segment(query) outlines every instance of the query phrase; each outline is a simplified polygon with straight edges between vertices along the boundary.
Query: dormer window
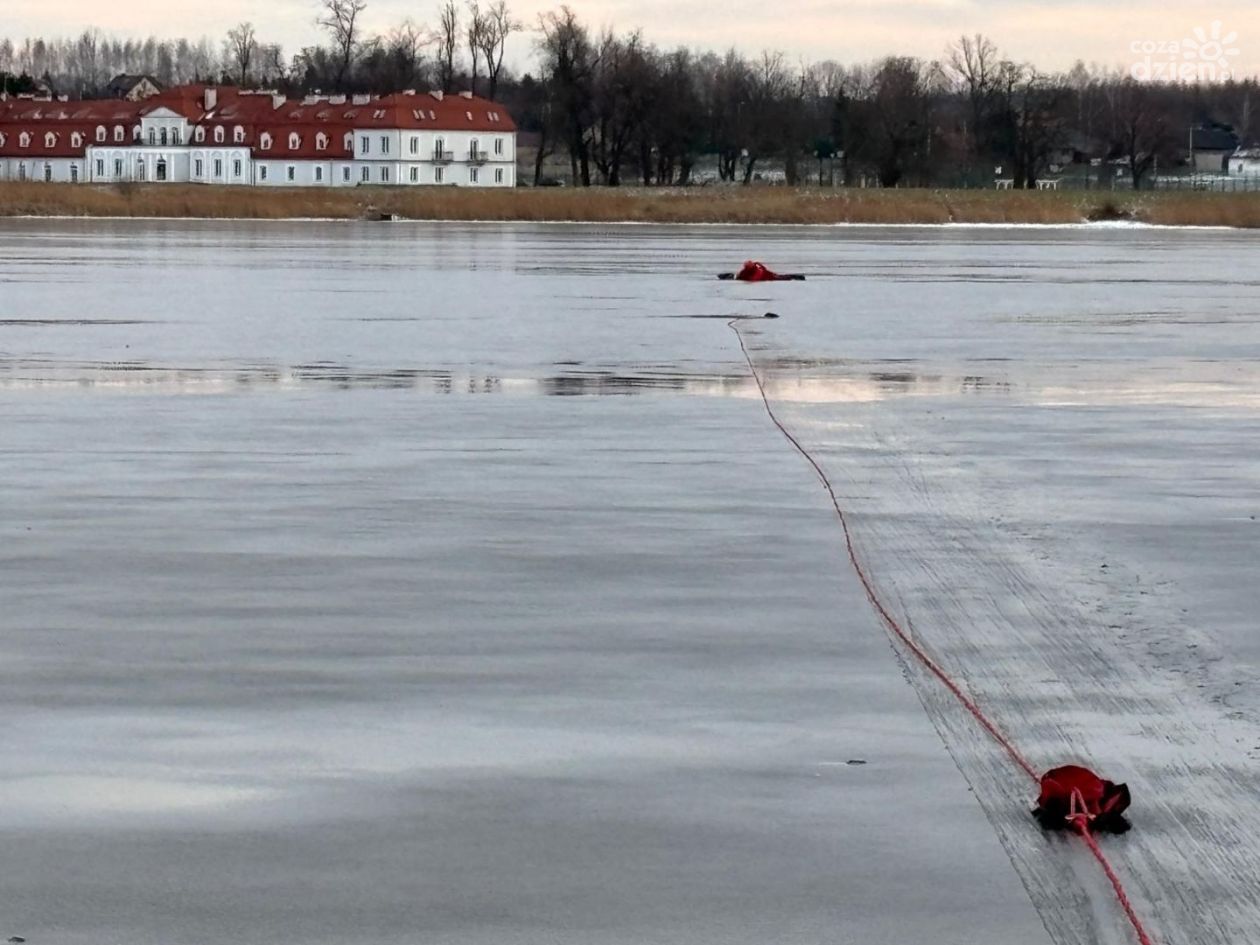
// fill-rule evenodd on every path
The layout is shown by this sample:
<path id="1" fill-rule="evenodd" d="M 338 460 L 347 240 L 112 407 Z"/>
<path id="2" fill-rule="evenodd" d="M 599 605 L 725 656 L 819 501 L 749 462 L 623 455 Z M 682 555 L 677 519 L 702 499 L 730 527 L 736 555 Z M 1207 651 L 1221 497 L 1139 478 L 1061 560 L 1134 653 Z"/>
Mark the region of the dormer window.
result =
<path id="1" fill-rule="evenodd" d="M 316 150 L 321 152 L 327 149 L 328 143 L 328 138 L 322 131 L 316 135 Z"/>
<path id="2" fill-rule="evenodd" d="M 301 146 L 301 139 L 299 134 L 295 133 L 290 133 L 288 140 L 288 146 L 290 150 L 298 150 Z"/>
<path id="3" fill-rule="evenodd" d="M 45 148 L 53 148 L 56 144 L 56 137 L 55 133 L 49 132 L 45 134 Z"/>
<path id="4" fill-rule="evenodd" d="M 344 134 L 343 143 L 343 147 L 348 152 L 353 150 L 353 135 L 350 131 Z"/>
<path id="5" fill-rule="evenodd" d="M 72 147 L 77 148 L 81 147 L 83 143 L 83 138 L 80 132 L 73 132 L 71 136 L 71 143 Z"/>
<path id="6" fill-rule="evenodd" d="M 103 126 L 98 126 L 95 131 L 95 139 L 97 143 L 105 143 L 107 139 L 107 129 Z"/>
<path id="7" fill-rule="evenodd" d="M 259 146 L 261 150 L 268 150 L 271 148 L 272 140 L 272 136 L 268 133 L 264 132 L 259 139 Z"/>
<path id="8" fill-rule="evenodd" d="M 29 147 L 31 140 L 31 135 L 26 132 L 22 132 L 19 136 L 19 143 L 20 147 L 25 148 Z"/>
<path id="9" fill-rule="evenodd" d="M 236 125 L 233 130 L 233 139 L 235 143 L 239 144 L 244 142 L 245 138 L 245 132 L 242 126 Z"/>
<path id="10" fill-rule="evenodd" d="M 132 135 L 133 141 L 138 142 L 142 141 L 142 129 L 140 125 L 133 126 Z"/>
<path id="11" fill-rule="evenodd" d="M 198 126 L 194 132 L 194 140 L 198 143 L 204 142 L 205 138 L 205 131 L 204 127 Z"/>
<path id="12" fill-rule="evenodd" d="M 117 143 L 121 143 L 125 142 L 125 128 L 120 125 L 116 125 L 114 131 L 114 141 Z"/>
<path id="13" fill-rule="evenodd" d="M 216 143 L 223 143 L 225 137 L 224 128 L 221 126 L 215 126 L 213 134 L 215 144 Z"/>

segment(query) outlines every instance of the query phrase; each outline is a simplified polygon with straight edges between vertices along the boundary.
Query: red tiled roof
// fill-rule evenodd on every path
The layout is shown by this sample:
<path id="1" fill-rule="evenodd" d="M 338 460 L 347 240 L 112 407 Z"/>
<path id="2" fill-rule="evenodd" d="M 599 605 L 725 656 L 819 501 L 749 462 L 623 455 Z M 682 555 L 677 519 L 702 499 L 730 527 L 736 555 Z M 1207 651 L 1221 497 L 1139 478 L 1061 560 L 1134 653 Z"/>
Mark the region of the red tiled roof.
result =
<path id="1" fill-rule="evenodd" d="M 257 149 L 261 134 L 271 134 L 272 146 L 258 156 L 343 159 L 352 155 L 344 145 L 345 134 L 358 129 L 498 132 L 513 133 L 517 127 L 502 106 L 480 97 L 463 94 L 405 92 L 379 97 L 313 97 L 301 100 L 227 87 L 188 85 L 169 89 L 138 103 L 114 99 L 71 102 L 54 102 L 23 99 L 0 101 L 0 132 L 6 136 L 0 156 L 83 157 L 86 147 L 96 143 L 96 127 L 107 127 L 106 144 L 115 144 L 114 127 L 121 125 L 126 129 L 126 145 L 131 143 L 131 129 L 144 116 L 164 107 L 184 117 L 195 127 L 205 128 L 204 141 L 196 142 L 195 131 L 183 146 L 242 146 Z M 321 131 L 328 135 L 328 147 L 321 151 L 316 148 L 316 137 Z M 22 131 L 32 134 L 31 145 L 23 150 L 18 143 Z M 53 148 L 44 147 L 44 134 L 51 130 L 56 136 Z M 74 148 L 70 142 L 75 131 L 84 136 L 80 147 Z M 224 141 L 216 142 L 213 137 L 215 127 L 224 127 Z M 290 148 L 289 133 L 299 134 L 298 146 Z M 234 141 L 237 126 L 244 132 L 244 142 Z M 207 110 L 207 91 L 213 89 L 215 100 Z"/>

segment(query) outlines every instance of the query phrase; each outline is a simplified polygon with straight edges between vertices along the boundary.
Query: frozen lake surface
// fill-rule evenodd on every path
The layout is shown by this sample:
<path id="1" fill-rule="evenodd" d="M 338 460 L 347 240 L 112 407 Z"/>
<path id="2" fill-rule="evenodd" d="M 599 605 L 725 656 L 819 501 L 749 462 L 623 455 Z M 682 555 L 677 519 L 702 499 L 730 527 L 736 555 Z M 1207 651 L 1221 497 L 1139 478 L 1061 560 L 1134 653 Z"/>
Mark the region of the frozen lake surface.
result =
<path id="1" fill-rule="evenodd" d="M 934 681 L 898 660 L 852 572 L 824 492 L 765 416 L 726 317 L 776 311 L 781 319 L 741 323 L 776 410 L 826 467 L 851 515 L 858 549 L 884 598 L 1039 766 L 1086 761 L 1135 790 L 1134 831 L 1103 842 L 1159 943 L 1260 942 L 1260 685 L 1260 451 L 1260 242 L 1244 233 L 1124 229 L 840 229 L 272 223 L 2 221 L 0 241 L 0 934 L 42 943 L 322 942 L 611 945 L 719 943 L 1126 943 L 1132 934 L 1079 842 L 1042 836 L 1028 816 L 1032 787 Z M 810 276 L 806 282 L 742 287 L 711 278 L 749 258 Z"/>

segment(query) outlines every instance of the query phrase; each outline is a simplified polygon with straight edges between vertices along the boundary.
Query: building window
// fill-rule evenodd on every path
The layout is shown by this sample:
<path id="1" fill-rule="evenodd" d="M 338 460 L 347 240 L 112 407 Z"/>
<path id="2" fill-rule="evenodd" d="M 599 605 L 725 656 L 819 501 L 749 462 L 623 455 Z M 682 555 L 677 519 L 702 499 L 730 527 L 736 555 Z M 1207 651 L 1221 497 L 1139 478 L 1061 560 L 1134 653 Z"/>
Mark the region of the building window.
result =
<path id="1" fill-rule="evenodd" d="M 171 133 L 172 143 L 175 145 L 182 145 L 182 130 L 177 127 L 172 129 Z"/>
<path id="2" fill-rule="evenodd" d="M 369 178 L 370 170 L 368 167 L 363 167 L 361 170 L 361 181 L 365 183 L 369 182 Z"/>
<path id="3" fill-rule="evenodd" d="M 44 168 L 44 182 L 52 182 L 53 178 L 53 168 L 51 163 L 45 163 Z"/>
<path id="4" fill-rule="evenodd" d="M 496 138 L 494 141 L 494 153 L 497 155 L 501 155 L 504 153 L 503 140 L 502 138 Z"/>
<path id="5" fill-rule="evenodd" d="M 348 165 L 343 168 L 343 181 L 349 183 L 351 180 L 351 169 Z"/>
<path id="6" fill-rule="evenodd" d="M 299 149 L 301 145 L 301 137 L 296 133 L 290 133 L 288 141 L 289 143 L 289 149 L 294 151 Z"/>
<path id="7" fill-rule="evenodd" d="M 266 181 L 268 177 L 268 169 L 266 165 L 259 165 L 259 177 L 260 181 Z"/>
<path id="8" fill-rule="evenodd" d="M 45 144 L 46 148 L 53 148 L 56 143 L 56 135 L 51 132 L 45 134 Z"/>
<path id="9" fill-rule="evenodd" d="M 224 128 L 221 126 L 215 126 L 213 134 L 214 143 L 223 143 L 225 136 Z"/>
<path id="10" fill-rule="evenodd" d="M 168 130 L 165 126 L 160 129 L 160 142 L 163 147 L 167 146 L 168 142 Z"/>
<path id="11" fill-rule="evenodd" d="M 321 152 L 327 149 L 328 139 L 326 135 L 322 132 L 319 132 L 316 137 L 316 150 Z"/>
<path id="12" fill-rule="evenodd" d="M 444 177 L 444 168 L 440 167 L 435 167 L 435 183 L 439 184 L 443 183 Z"/>
<path id="13" fill-rule="evenodd" d="M 348 153 L 353 151 L 353 137 L 352 133 L 348 132 L 344 134 L 343 142 L 344 150 Z"/>
<path id="14" fill-rule="evenodd" d="M 259 146 L 261 150 L 268 150 L 271 148 L 272 140 L 272 136 L 268 133 L 263 132 L 259 139 Z"/>
<path id="15" fill-rule="evenodd" d="M 323 173 L 323 167 L 318 166 L 314 168 L 314 178 L 316 183 L 322 183 L 324 178 Z"/>
<path id="16" fill-rule="evenodd" d="M 233 139 L 235 143 L 243 143 L 245 139 L 245 131 L 240 125 L 234 127 L 233 134 Z"/>
<path id="17" fill-rule="evenodd" d="M 389 167 L 382 167 L 380 170 L 380 179 L 382 183 L 388 183 L 390 179 Z"/>
<path id="18" fill-rule="evenodd" d="M 96 176 L 103 178 L 105 175 L 105 161 L 102 159 L 96 159 Z"/>
<path id="19" fill-rule="evenodd" d="M 295 182 L 295 165 L 288 165 L 286 169 L 286 178 L 288 182 Z"/>
<path id="20" fill-rule="evenodd" d="M 360 141 L 360 150 L 361 154 L 368 154 L 370 147 L 370 140 L 368 136 L 361 136 Z"/>
<path id="21" fill-rule="evenodd" d="M 444 146 L 444 139 L 438 137 L 435 142 L 435 159 L 442 160 L 444 156 L 445 147 Z"/>
<path id="22" fill-rule="evenodd" d="M 390 151 L 389 146 L 390 142 L 388 136 L 381 135 L 381 154 L 389 154 Z"/>
<path id="23" fill-rule="evenodd" d="M 474 167 L 469 169 L 469 175 L 470 183 L 476 184 L 479 180 L 479 169 Z"/>
<path id="24" fill-rule="evenodd" d="M 70 164 L 70 179 L 72 183 L 79 183 L 79 169 L 77 164 Z"/>
<path id="25" fill-rule="evenodd" d="M 82 135 L 77 132 L 71 134 L 71 146 L 75 148 L 81 147 L 83 143 Z"/>
<path id="26" fill-rule="evenodd" d="M 500 184 L 504 183 L 504 172 L 502 168 L 495 168 L 495 183 Z"/>
<path id="27" fill-rule="evenodd" d="M 412 166 L 409 171 L 410 183 L 417 183 L 419 178 L 419 168 Z"/>
<path id="28" fill-rule="evenodd" d="M 216 158 L 213 165 L 214 171 L 214 177 L 217 179 L 223 177 L 223 166 L 222 159 Z"/>
<path id="29" fill-rule="evenodd" d="M 95 134 L 95 140 L 99 143 L 104 143 L 107 139 L 107 132 L 105 126 L 97 126 Z"/>
<path id="30" fill-rule="evenodd" d="M 114 162 L 114 177 L 120 177 L 123 175 L 123 160 L 120 158 L 116 158 Z"/>
<path id="31" fill-rule="evenodd" d="M 114 133 L 114 141 L 117 143 L 123 143 L 125 140 L 125 130 L 123 126 L 115 126 Z"/>
<path id="32" fill-rule="evenodd" d="M 470 141 L 469 149 L 470 159 L 475 160 L 477 159 L 479 150 L 479 140 L 473 137 Z"/>
<path id="33" fill-rule="evenodd" d="M 236 158 L 233 162 L 233 177 L 239 179 L 242 175 L 242 161 Z"/>
<path id="34" fill-rule="evenodd" d="M 198 126 L 194 132 L 194 140 L 199 143 L 204 142 L 205 136 L 205 128 Z"/>
<path id="35" fill-rule="evenodd" d="M 419 136 L 413 136 L 410 137 L 409 148 L 411 154 L 415 155 L 419 153 L 419 145 L 420 141 Z"/>
<path id="36" fill-rule="evenodd" d="M 167 180 L 168 165 L 164 158 L 160 158 L 157 162 L 156 167 L 156 181 L 163 182 Z"/>
<path id="37" fill-rule="evenodd" d="M 203 175 L 204 165 L 203 159 L 196 159 L 194 162 L 194 176 L 200 179 Z"/>

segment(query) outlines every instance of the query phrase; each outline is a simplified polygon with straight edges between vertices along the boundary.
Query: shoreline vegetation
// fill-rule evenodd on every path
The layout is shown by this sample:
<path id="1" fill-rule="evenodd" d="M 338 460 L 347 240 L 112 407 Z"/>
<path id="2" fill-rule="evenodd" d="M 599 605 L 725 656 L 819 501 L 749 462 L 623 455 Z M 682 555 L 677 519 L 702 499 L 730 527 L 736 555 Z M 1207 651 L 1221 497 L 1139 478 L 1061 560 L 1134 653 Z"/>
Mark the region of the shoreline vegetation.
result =
<path id="1" fill-rule="evenodd" d="M 163 184 L 102 185 L 0 182 L 0 217 L 105 217 L 278 220 L 282 219 L 502 221 L 536 222 L 762 224 L 935 224 L 958 223 L 1011 224 L 1068 224 L 1095 221 L 1129 221 L 1161 225 L 1260 228 L 1260 193 L 1225 194 L 1192 192 L 1010 191 L 922 189 L 814 189 L 789 187 L 467 189 L 445 188 L 237 188 Z"/>

